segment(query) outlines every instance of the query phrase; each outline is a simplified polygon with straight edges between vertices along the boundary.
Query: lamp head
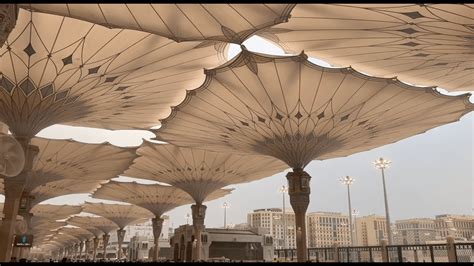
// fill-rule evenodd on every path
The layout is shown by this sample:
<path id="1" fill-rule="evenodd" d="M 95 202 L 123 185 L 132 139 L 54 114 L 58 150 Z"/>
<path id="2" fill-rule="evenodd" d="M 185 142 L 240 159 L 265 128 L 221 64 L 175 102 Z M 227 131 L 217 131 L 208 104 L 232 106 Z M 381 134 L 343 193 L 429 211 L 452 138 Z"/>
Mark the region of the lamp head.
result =
<path id="1" fill-rule="evenodd" d="M 345 185 L 351 185 L 353 183 L 355 179 L 349 176 L 344 176 L 346 177 L 340 178 L 340 182 Z"/>
<path id="2" fill-rule="evenodd" d="M 380 158 L 376 160 L 373 162 L 375 167 L 378 169 L 383 169 L 388 168 L 391 163 L 391 161 L 383 158 L 381 156 Z"/>

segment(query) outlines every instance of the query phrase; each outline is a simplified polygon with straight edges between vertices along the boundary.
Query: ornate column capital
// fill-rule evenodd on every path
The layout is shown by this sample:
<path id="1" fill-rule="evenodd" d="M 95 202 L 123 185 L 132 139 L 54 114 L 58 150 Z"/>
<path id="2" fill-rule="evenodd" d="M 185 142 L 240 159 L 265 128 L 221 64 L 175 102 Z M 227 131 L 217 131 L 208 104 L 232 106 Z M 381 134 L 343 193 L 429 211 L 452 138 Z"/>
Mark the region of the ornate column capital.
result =
<path id="1" fill-rule="evenodd" d="M 207 206 L 200 204 L 194 204 L 192 205 L 191 206 L 192 214 L 193 224 L 195 227 L 198 226 L 204 227 L 205 214 L 206 212 Z"/>
<path id="2" fill-rule="evenodd" d="M 288 191 L 290 198 L 290 202 L 292 206 L 295 211 L 299 211 L 306 212 L 307 207 L 309 204 L 310 198 L 309 200 L 310 190 L 310 182 L 311 176 L 306 172 L 301 169 L 294 169 L 293 172 L 289 172 L 286 176 L 288 181 L 289 186 Z"/>
<path id="3" fill-rule="evenodd" d="M 126 231 L 123 229 L 118 229 L 117 232 L 118 242 L 121 242 L 119 243 L 123 242 L 125 235 Z"/>
<path id="4" fill-rule="evenodd" d="M 0 4 L 0 48 L 4 44 L 13 28 L 15 27 L 19 9 L 17 5 L 15 4 Z"/>
<path id="5" fill-rule="evenodd" d="M 155 242 L 158 242 L 160 235 L 161 235 L 162 227 L 164 220 L 164 219 L 156 217 L 154 218 L 152 218 L 153 236 L 154 235 Z"/>

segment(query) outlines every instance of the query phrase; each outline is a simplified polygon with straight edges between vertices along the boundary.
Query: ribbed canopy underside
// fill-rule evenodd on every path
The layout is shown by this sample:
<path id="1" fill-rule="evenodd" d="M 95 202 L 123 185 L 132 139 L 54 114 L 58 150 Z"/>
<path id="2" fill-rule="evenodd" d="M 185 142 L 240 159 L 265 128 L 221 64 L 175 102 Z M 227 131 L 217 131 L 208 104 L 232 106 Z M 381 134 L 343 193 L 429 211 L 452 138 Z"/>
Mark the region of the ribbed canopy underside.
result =
<path id="1" fill-rule="evenodd" d="M 154 217 L 154 215 L 148 210 L 138 206 L 134 205 L 113 204 L 95 203 L 86 202 L 83 207 L 83 211 L 107 218 L 112 221 L 116 224 L 122 229 L 128 225 L 142 222 L 146 220 Z"/>
<path id="2" fill-rule="evenodd" d="M 469 95 L 451 96 L 440 95 L 435 89 L 410 86 L 395 79 L 376 78 L 367 76 L 349 68 L 340 69 L 320 67 L 309 62 L 304 54 L 297 56 L 275 56 L 252 53 L 245 50 L 226 64 L 218 68 L 206 71 L 207 79 L 201 87 L 189 92 L 184 102 L 175 108 L 170 117 L 163 121 L 163 126 L 155 132 L 159 139 L 182 147 L 195 147 L 218 152 L 242 152 L 270 155 L 283 161 L 293 168 L 302 168 L 315 158 L 320 160 L 345 156 L 379 147 L 421 133 L 438 126 L 457 121 L 465 114 L 473 110 L 473 104 L 468 101 Z"/>
<path id="3" fill-rule="evenodd" d="M 48 183 L 65 179 L 84 180 L 103 180 L 113 178 L 123 173 L 128 167 L 136 156 L 135 152 L 135 148 L 122 148 L 114 146 L 109 143 L 91 144 L 78 142 L 71 140 L 55 140 L 36 137 L 32 139 L 31 144 L 38 146 L 40 151 L 35 162 L 33 169 L 33 177 L 29 179 L 25 187 L 25 191 L 31 191 L 39 187 Z"/>
<path id="4" fill-rule="evenodd" d="M 170 111 L 170 106 L 177 104 L 184 98 L 186 89 L 198 86 L 205 79 L 201 69 L 218 66 L 223 61 L 226 44 L 213 41 L 177 43 L 167 38 L 152 34 L 133 30 L 110 29 L 92 23 L 71 18 L 20 9 L 17 22 L 7 41 L 0 49 L 0 120 L 8 125 L 15 135 L 32 137 L 44 128 L 54 124 L 64 124 L 111 129 L 143 129 L 159 125 L 159 119 L 166 117 Z"/>
<path id="5" fill-rule="evenodd" d="M 75 216 L 68 219 L 67 223 L 75 226 L 80 227 L 89 231 L 97 237 L 102 233 L 107 234 L 114 230 L 118 229 L 118 226 L 113 222 L 103 217 L 78 216 Z"/>
<path id="6" fill-rule="evenodd" d="M 134 182 L 122 182 L 110 181 L 110 182 L 102 186 L 93 193 L 93 198 L 120 201 L 131 203 L 146 209 L 153 213 L 157 217 L 159 217 L 165 213 L 179 206 L 193 203 L 193 199 L 187 193 L 180 189 L 172 186 L 166 186 L 155 184 L 151 185 L 141 184 Z M 208 198 L 209 201 L 223 196 L 230 193 L 230 190 L 225 190 L 221 189 L 212 194 Z"/>
<path id="7" fill-rule="evenodd" d="M 121 28 L 138 30 L 157 34 L 177 41 L 202 40 L 215 40 L 229 42 L 242 43 L 247 37 L 263 28 L 286 21 L 295 4 L 20 4 L 21 7 L 38 11 L 72 17 L 113 28 Z"/>
<path id="8" fill-rule="evenodd" d="M 189 148 L 182 148 L 168 144 L 156 144 L 145 141 L 137 152 L 140 156 L 123 175 L 139 178 L 149 179 L 170 184 L 182 189 L 191 195 L 196 202 L 201 203 L 212 193 L 217 190 L 228 185 L 249 182 L 273 175 L 286 169 L 288 167 L 282 162 L 269 156 L 244 155 L 240 155 L 228 153 L 220 153 Z"/>
<path id="9" fill-rule="evenodd" d="M 46 218 L 54 220 L 61 220 L 75 214 L 79 214 L 82 210 L 82 206 L 62 205 L 42 204 L 41 204 L 34 206 L 30 211 L 31 215 L 32 213 L 34 217 Z"/>
<path id="10" fill-rule="evenodd" d="M 335 66 L 351 66 L 356 70 L 365 72 L 371 75 L 390 78 L 396 76 L 403 81 L 422 86 L 438 86 L 451 91 L 474 91 L 474 50 L 473 46 L 474 36 L 474 5 L 470 4 L 299 4 L 292 10 L 290 22 L 277 25 L 258 34 L 263 37 L 278 44 L 289 53 L 298 53 L 303 50 L 309 55 L 326 61 Z"/>

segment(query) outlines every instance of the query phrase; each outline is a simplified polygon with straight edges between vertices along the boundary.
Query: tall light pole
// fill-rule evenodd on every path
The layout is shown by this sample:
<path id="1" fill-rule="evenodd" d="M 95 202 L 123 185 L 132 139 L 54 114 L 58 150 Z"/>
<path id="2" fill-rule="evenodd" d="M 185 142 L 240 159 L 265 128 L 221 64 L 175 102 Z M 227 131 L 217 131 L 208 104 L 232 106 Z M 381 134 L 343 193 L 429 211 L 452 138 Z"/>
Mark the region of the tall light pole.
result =
<path id="1" fill-rule="evenodd" d="M 351 246 L 354 246 L 353 227 L 352 216 L 352 212 L 350 194 L 350 186 L 354 181 L 355 179 L 349 176 L 344 176 L 346 177 L 340 178 L 340 182 L 343 184 L 347 186 L 348 201 L 349 219 L 349 228 L 350 232 Z"/>
<path id="2" fill-rule="evenodd" d="M 282 206 L 283 224 L 283 248 L 285 249 L 289 248 L 287 246 L 286 236 L 288 232 L 287 231 L 287 226 L 285 208 L 285 195 L 288 191 L 288 188 L 284 185 L 282 185 L 279 190 L 282 194 Z"/>
<path id="3" fill-rule="evenodd" d="M 357 245 L 358 239 L 356 224 L 356 218 L 359 214 L 359 210 L 358 212 L 355 208 L 353 209 L 352 210 L 352 215 L 354 219 L 354 233 L 355 237 L 354 241 L 356 242 Z"/>
<path id="4" fill-rule="evenodd" d="M 224 209 L 224 229 L 226 229 L 226 211 L 229 207 L 228 203 L 226 202 L 224 202 L 221 207 Z"/>
<path id="5" fill-rule="evenodd" d="M 391 162 L 390 160 L 383 159 L 382 157 L 374 161 L 375 168 L 381 169 L 383 183 L 383 187 L 385 204 L 386 220 L 386 224 L 388 239 L 388 244 L 392 246 L 392 238 L 391 225 L 390 221 L 388 204 L 386 187 L 385 180 L 384 169 L 389 167 L 389 166 Z"/>

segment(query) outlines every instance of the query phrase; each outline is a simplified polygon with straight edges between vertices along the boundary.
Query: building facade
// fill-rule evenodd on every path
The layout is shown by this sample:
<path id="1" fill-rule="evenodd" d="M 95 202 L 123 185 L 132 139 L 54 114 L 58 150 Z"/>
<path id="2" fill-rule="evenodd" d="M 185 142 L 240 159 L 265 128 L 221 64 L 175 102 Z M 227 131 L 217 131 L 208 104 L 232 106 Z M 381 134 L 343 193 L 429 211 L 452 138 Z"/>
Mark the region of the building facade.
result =
<path id="1" fill-rule="evenodd" d="M 474 237 L 474 215 L 458 215 L 444 214 L 435 216 L 435 228 L 438 232 L 439 235 L 443 238 L 448 237 L 446 236 L 451 236 L 457 239 L 461 239 L 472 240 Z"/>
<path id="2" fill-rule="evenodd" d="M 321 247 L 331 247 L 336 243 L 340 246 L 350 246 L 351 244 L 350 234 L 349 217 L 337 212 L 313 212 L 307 214 L 307 235 L 308 247 L 312 248 Z"/>
<path id="3" fill-rule="evenodd" d="M 260 230 L 253 228 L 249 230 L 245 230 L 214 228 L 206 228 L 201 236 L 202 242 L 202 260 L 210 260 L 220 258 L 224 258 L 236 261 L 272 261 L 274 256 L 273 239 L 271 236 L 264 234 L 264 230 Z M 173 236 L 170 240 L 171 251 L 171 255 L 174 261 L 185 262 L 192 261 L 193 243 L 195 243 L 194 234 L 194 230 L 192 225 L 183 225 L 175 229 Z"/>
<path id="4" fill-rule="evenodd" d="M 289 248 L 291 249 L 296 248 L 296 236 L 295 215 L 292 209 L 285 209 L 285 214 L 283 217 L 283 212 L 281 208 L 269 208 L 267 209 L 257 209 L 252 212 L 247 214 L 247 223 L 250 228 L 257 228 L 266 230 L 266 233 L 273 237 L 273 244 L 275 249 Z M 286 224 L 286 231 L 285 228 L 285 222 Z"/>
<path id="5" fill-rule="evenodd" d="M 372 215 L 367 216 L 357 217 L 355 224 L 357 238 L 356 236 L 356 242 L 357 246 L 376 246 L 381 245 L 381 239 L 387 239 L 386 221 L 384 216 Z"/>
<path id="6" fill-rule="evenodd" d="M 396 230 L 393 231 L 393 238 L 395 244 L 405 245 L 416 244 L 424 244 L 428 241 L 432 241 L 437 239 L 438 234 L 435 228 L 435 223 L 434 219 L 426 218 L 415 218 L 411 219 L 399 220 L 395 222 Z"/>

